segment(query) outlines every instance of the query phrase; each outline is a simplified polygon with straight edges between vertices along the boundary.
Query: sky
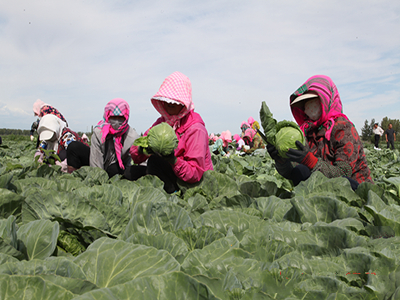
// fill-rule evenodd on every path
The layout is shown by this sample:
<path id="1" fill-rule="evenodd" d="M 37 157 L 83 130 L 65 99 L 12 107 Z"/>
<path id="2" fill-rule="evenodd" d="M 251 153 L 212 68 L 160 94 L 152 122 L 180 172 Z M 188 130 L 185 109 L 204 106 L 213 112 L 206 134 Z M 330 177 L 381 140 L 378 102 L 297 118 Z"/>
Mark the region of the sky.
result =
<path id="1" fill-rule="evenodd" d="M 38 98 L 57 108 L 66 118 L 72 130 L 87 132 L 102 119 L 106 103 L 115 98 L 124 98 L 131 108 L 129 123 L 139 134 L 147 130 L 159 116 L 150 101 L 166 77 L 177 70 L 188 76 L 192 84 L 192 96 L 195 109 L 202 117 L 209 133 L 220 133 L 228 129 L 233 134 L 240 132 L 240 124 L 251 116 L 258 121 L 262 101 L 266 102 L 277 120 L 293 120 L 289 105 L 289 96 L 311 76 L 321 74 L 331 77 L 337 86 L 343 105 L 343 111 L 354 124 L 360 133 L 365 120 L 400 119 L 400 1 L 389 0 L 337 0 L 333 1 L 297 0 L 200 1 L 88 0 L 51 1 L 45 0 L 0 0 L 0 128 L 30 129 L 34 119 L 32 105 Z"/>

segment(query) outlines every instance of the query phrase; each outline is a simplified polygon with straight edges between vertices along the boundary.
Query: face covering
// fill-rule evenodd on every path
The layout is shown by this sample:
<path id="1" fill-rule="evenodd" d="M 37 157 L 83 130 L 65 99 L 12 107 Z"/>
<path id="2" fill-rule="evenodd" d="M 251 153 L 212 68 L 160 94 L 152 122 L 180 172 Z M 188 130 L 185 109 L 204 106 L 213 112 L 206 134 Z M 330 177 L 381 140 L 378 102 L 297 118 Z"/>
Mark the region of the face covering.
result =
<path id="1" fill-rule="evenodd" d="M 125 120 L 111 119 L 109 119 L 109 122 L 114 130 L 118 130 L 119 127 L 123 124 Z"/>
<path id="2" fill-rule="evenodd" d="M 319 98 L 315 98 L 315 99 L 307 101 L 305 104 L 304 112 L 312 121 L 316 121 L 320 118 L 322 114 L 322 110 Z"/>

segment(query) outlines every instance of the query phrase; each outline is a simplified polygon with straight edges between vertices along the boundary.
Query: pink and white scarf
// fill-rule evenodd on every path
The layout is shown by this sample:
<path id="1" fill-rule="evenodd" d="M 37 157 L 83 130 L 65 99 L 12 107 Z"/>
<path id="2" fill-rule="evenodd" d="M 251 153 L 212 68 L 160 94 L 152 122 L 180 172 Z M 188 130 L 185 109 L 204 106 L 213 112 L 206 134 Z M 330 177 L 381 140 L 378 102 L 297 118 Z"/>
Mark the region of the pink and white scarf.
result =
<path id="1" fill-rule="evenodd" d="M 125 100 L 120 98 L 116 98 L 107 103 L 104 112 L 103 119 L 95 126 L 101 128 L 102 137 L 101 139 L 101 143 L 104 143 L 108 135 L 111 134 L 114 139 L 114 145 L 117 158 L 119 165 L 121 169 L 125 169 L 121 156 L 122 148 L 123 148 L 122 141 L 122 136 L 128 131 L 129 127 L 128 123 L 130 110 L 129 104 Z M 121 126 L 116 130 L 113 128 L 109 122 L 109 118 L 113 116 L 122 116 L 126 119 Z"/>
<path id="2" fill-rule="evenodd" d="M 292 113 L 301 130 L 306 134 L 308 130 L 314 127 L 323 126 L 326 130 L 325 137 L 329 142 L 335 121 L 339 117 L 343 117 L 348 120 L 347 116 L 342 111 L 342 103 L 336 86 L 328 76 L 322 75 L 315 75 L 310 78 L 290 96 L 290 104 L 299 96 L 311 91 L 319 96 L 321 103 L 322 112 L 321 116 L 318 120 L 314 121 L 308 118 L 303 109 L 299 107 L 295 107 L 291 106 Z"/>

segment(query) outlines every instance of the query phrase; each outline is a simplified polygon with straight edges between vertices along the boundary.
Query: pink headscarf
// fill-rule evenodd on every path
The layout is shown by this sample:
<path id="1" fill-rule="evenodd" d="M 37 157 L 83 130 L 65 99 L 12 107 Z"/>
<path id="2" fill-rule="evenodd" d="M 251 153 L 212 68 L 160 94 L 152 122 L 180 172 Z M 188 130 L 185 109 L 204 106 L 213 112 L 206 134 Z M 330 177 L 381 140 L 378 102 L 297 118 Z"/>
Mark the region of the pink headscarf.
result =
<path id="1" fill-rule="evenodd" d="M 42 100 L 38 99 L 37 99 L 35 103 L 33 105 L 33 111 L 35 115 L 35 116 L 39 116 L 40 114 L 41 108 L 45 105 L 49 105 L 45 103 Z"/>
<path id="2" fill-rule="evenodd" d="M 249 117 L 248 119 L 248 123 L 250 126 L 251 128 L 252 126 L 255 121 L 253 117 Z"/>
<path id="3" fill-rule="evenodd" d="M 299 96 L 309 92 L 312 92 L 318 95 L 321 101 L 322 115 L 316 122 L 309 119 L 301 108 L 291 106 L 292 113 L 301 130 L 306 134 L 308 129 L 315 127 L 322 126 L 326 128 L 325 138 L 329 141 L 335 121 L 338 117 L 343 117 L 348 120 L 347 116 L 342 113 L 342 105 L 338 91 L 336 86 L 328 76 L 322 75 L 315 75 L 310 78 L 298 89 L 290 96 L 290 104 Z"/>
<path id="4" fill-rule="evenodd" d="M 108 134 L 113 135 L 115 139 L 114 146 L 119 165 L 121 169 L 125 169 L 124 165 L 121 158 L 121 152 L 123 147 L 122 142 L 122 138 L 123 134 L 127 132 L 129 128 L 128 122 L 129 118 L 130 108 L 128 103 L 124 99 L 116 98 L 107 103 L 104 112 L 103 119 L 95 126 L 101 128 L 102 137 L 100 142 L 104 143 Z M 116 130 L 113 128 L 109 122 L 109 118 L 113 116 L 122 116 L 126 119 L 121 126 Z"/>
<path id="5" fill-rule="evenodd" d="M 213 134 L 215 133 L 211 133 L 209 136 L 209 139 L 213 141 L 214 142 L 220 137 L 217 136 Z"/>
<path id="6" fill-rule="evenodd" d="M 192 110 L 194 110 L 194 105 L 192 101 L 192 92 L 191 83 L 188 77 L 183 74 L 179 72 L 174 72 L 165 79 L 158 91 L 151 99 L 151 101 L 156 110 L 160 113 L 165 120 L 165 122 L 172 126 L 175 130 L 180 127 L 180 120 L 185 116 Z M 179 104 L 183 105 L 184 107 L 178 115 L 169 115 L 165 110 L 163 101 L 164 102 Z"/>
<path id="7" fill-rule="evenodd" d="M 228 143 L 232 142 L 232 136 L 230 131 L 228 130 L 223 132 L 222 132 L 220 136 L 220 137 L 223 141 L 223 146 L 226 147 L 228 146 Z"/>
<path id="8" fill-rule="evenodd" d="M 256 131 L 254 129 L 250 128 L 245 131 L 245 135 L 243 135 L 249 137 L 250 141 L 251 142 L 252 142 L 255 135 L 256 135 Z"/>
<path id="9" fill-rule="evenodd" d="M 241 139 L 239 134 L 235 134 L 233 137 L 236 142 L 237 142 Z"/>

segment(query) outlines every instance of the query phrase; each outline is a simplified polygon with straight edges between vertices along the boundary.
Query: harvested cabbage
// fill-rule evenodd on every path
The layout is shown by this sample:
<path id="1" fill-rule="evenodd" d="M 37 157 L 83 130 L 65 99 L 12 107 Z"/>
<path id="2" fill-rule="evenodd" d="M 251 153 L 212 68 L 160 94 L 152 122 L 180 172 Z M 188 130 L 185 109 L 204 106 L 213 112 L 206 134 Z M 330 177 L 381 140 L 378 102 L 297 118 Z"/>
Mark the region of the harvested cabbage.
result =
<path id="1" fill-rule="evenodd" d="M 157 153 L 163 156 L 167 156 L 171 154 L 178 145 L 178 140 L 176 136 L 175 132 L 171 126 L 164 122 L 155 126 L 150 129 L 147 136 L 136 139 L 133 145 L 142 147 L 144 154 Z"/>
<path id="2" fill-rule="evenodd" d="M 273 116 L 265 102 L 263 100 L 262 105 L 260 112 L 260 119 L 264 130 L 264 134 L 258 131 L 265 142 L 269 143 L 273 145 L 277 148 L 278 152 L 281 157 L 287 158 L 286 154 L 289 148 L 298 149 L 295 143 L 298 139 L 304 146 L 305 142 L 305 138 L 303 133 L 297 124 L 291 121 L 285 121 L 277 122 L 273 117 Z"/>
<path id="3" fill-rule="evenodd" d="M 286 153 L 288 152 L 289 148 L 296 149 L 297 147 L 295 143 L 296 141 L 300 141 L 304 146 L 305 140 L 303 133 L 297 124 L 291 121 L 284 120 L 278 123 L 276 127 L 277 133 L 275 137 L 275 147 L 277 148 L 278 152 L 281 157 L 287 158 Z"/>

